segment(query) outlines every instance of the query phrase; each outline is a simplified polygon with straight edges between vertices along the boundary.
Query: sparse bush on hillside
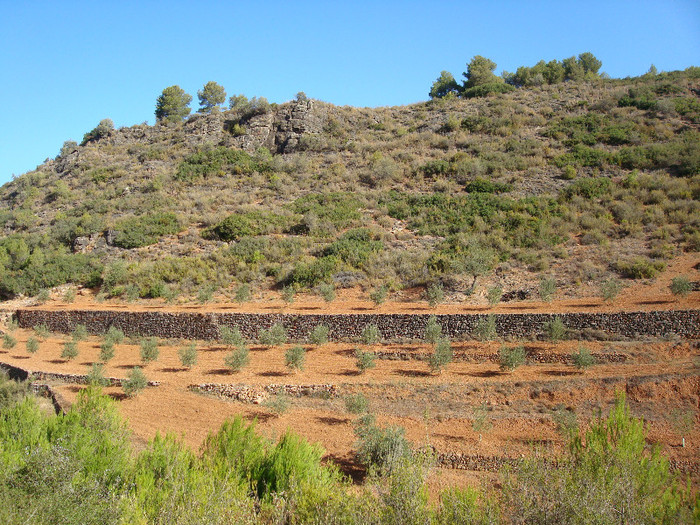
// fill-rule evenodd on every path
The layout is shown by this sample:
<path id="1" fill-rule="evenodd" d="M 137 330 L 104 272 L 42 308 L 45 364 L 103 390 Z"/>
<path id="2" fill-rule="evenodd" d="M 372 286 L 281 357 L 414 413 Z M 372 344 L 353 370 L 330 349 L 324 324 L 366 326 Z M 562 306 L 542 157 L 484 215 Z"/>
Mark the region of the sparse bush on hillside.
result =
<path id="1" fill-rule="evenodd" d="M 686 276 L 679 276 L 673 278 L 669 287 L 671 292 L 677 296 L 684 297 L 688 296 L 693 289 L 693 285 L 690 281 Z"/>
<path id="2" fill-rule="evenodd" d="M 361 339 L 363 343 L 367 345 L 371 345 L 375 344 L 380 341 L 382 336 L 376 324 L 369 324 L 364 327 L 361 334 Z"/>
<path id="3" fill-rule="evenodd" d="M 29 337 L 26 342 L 26 350 L 31 354 L 35 354 L 38 350 L 40 345 L 38 340 L 37 339 L 33 337 Z"/>
<path id="4" fill-rule="evenodd" d="M 425 334 L 424 338 L 427 343 L 434 344 L 438 342 L 442 335 L 442 326 L 439 324 L 435 315 L 431 315 L 428 319 L 425 329 Z"/>
<path id="5" fill-rule="evenodd" d="M 327 343 L 328 341 L 329 328 L 325 325 L 316 325 L 313 329 L 309 334 L 309 340 L 312 344 L 317 345 L 321 345 Z"/>
<path id="6" fill-rule="evenodd" d="M 100 121 L 97 127 L 92 130 L 84 135 L 81 145 L 82 146 L 92 141 L 98 140 L 104 137 L 109 135 L 114 129 L 114 124 L 112 120 L 107 118 Z M 63 148 L 61 151 L 63 152 Z"/>
<path id="7" fill-rule="evenodd" d="M 574 366 L 580 370 L 585 370 L 591 366 L 595 365 L 595 358 L 591 354 L 589 349 L 585 347 L 579 347 L 578 351 L 572 355 L 572 362 Z"/>
<path id="8" fill-rule="evenodd" d="M 661 261 L 654 261 L 646 257 L 640 257 L 642 256 L 624 260 L 620 260 L 615 263 L 616 270 L 624 277 L 635 279 L 648 279 L 656 277 L 660 271 L 664 269 L 666 265 Z"/>
<path id="9" fill-rule="evenodd" d="M 296 346 L 287 350 L 285 354 L 285 366 L 293 370 L 303 370 L 306 352 L 304 348 L 300 346 Z"/>
<path id="10" fill-rule="evenodd" d="M 171 235 L 177 233 L 183 228 L 179 218 L 174 213 L 168 212 L 154 212 L 121 220 L 116 223 L 114 227 L 116 233 L 114 244 L 122 248 L 130 249 L 145 246 L 156 243 L 163 235 Z"/>
<path id="11" fill-rule="evenodd" d="M 178 349 L 178 356 L 181 363 L 183 367 L 190 368 L 197 363 L 197 349 L 195 343 L 190 343 L 188 346 L 182 347 Z"/>
<path id="12" fill-rule="evenodd" d="M 428 302 L 431 307 L 435 307 L 440 304 L 444 301 L 444 290 L 443 286 L 439 283 L 433 283 L 427 287 L 426 292 L 426 298 Z"/>
<path id="13" fill-rule="evenodd" d="M 159 356 L 158 339 L 155 337 L 149 337 L 141 340 L 140 345 L 140 356 L 143 363 L 146 364 L 157 360 Z"/>
<path id="14" fill-rule="evenodd" d="M 219 327 L 220 338 L 223 344 L 230 347 L 234 347 L 241 346 L 246 344 L 246 342 L 240 331 L 238 327 L 231 328 L 227 326 L 223 325 Z"/>
<path id="15" fill-rule="evenodd" d="M 108 362 L 110 360 L 114 357 L 115 352 L 114 345 L 115 343 L 110 339 L 106 338 L 100 345 L 99 360 L 104 363 Z"/>
<path id="16" fill-rule="evenodd" d="M 601 295 L 605 301 L 611 301 L 615 299 L 618 295 L 621 290 L 622 286 L 619 280 L 611 278 L 604 281 L 601 285 Z"/>
<path id="17" fill-rule="evenodd" d="M 499 352 L 499 361 L 500 369 L 511 372 L 526 362 L 526 353 L 523 345 L 514 347 L 510 347 L 502 346 Z"/>
<path id="18" fill-rule="evenodd" d="M 368 294 L 373 303 L 377 306 L 381 305 L 385 302 L 388 291 L 388 286 L 384 285 L 375 288 Z"/>
<path id="19" fill-rule="evenodd" d="M 77 343 L 73 341 L 69 341 L 64 343 L 61 355 L 62 358 L 69 361 L 74 359 L 78 356 L 79 352 L 78 348 Z"/>
<path id="20" fill-rule="evenodd" d="M 363 394 L 359 393 L 358 394 L 350 395 L 345 398 L 345 404 L 346 410 L 350 413 L 355 415 L 359 415 L 367 413 L 369 408 L 369 403 L 366 397 Z"/>
<path id="21" fill-rule="evenodd" d="M 318 287 L 318 292 L 321 297 L 328 303 L 332 303 L 336 295 L 335 288 L 334 284 L 330 283 L 321 283 Z"/>
<path id="22" fill-rule="evenodd" d="M 131 369 L 126 379 L 121 383 L 125 394 L 129 397 L 134 397 L 140 393 L 144 389 L 148 386 L 148 380 L 140 367 L 136 366 Z"/>
<path id="23" fill-rule="evenodd" d="M 362 374 L 366 371 L 376 366 L 375 360 L 376 356 L 373 352 L 369 352 L 356 348 L 354 352 L 354 355 L 356 359 L 356 365 L 359 373 Z"/>
<path id="24" fill-rule="evenodd" d="M 479 318 L 476 323 L 472 334 L 474 338 L 480 341 L 494 340 L 497 336 L 496 319 L 494 315 L 488 315 L 488 316 Z"/>
<path id="25" fill-rule="evenodd" d="M 546 337 L 552 342 L 557 342 L 565 339 L 568 331 L 563 321 L 560 317 L 556 316 L 555 318 L 550 321 L 545 323 L 543 327 Z"/>
<path id="26" fill-rule="evenodd" d="M 237 372 L 248 364 L 249 360 L 249 350 L 247 346 L 243 345 L 240 345 L 227 354 L 224 360 L 225 365 L 234 372 Z"/>
<path id="27" fill-rule="evenodd" d="M 450 340 L 446 338 L 441 338 L 436 342 L 434 351 L 428 359 L 428 363 L 431 371 L 439 373 L 453 360 L 453 351 L 451 345 Z"/>
<path id="28" fill-rule="evenodd" d="M 281 323 L 276 323 L 268 329 L 264 329 L 259 332 L 258 337 L 259 342 L 264 346 L 275 346 L 285 344 L 288 338 L 287 331 Z"/>
<path id="29" fill-rule="evenodd" d="M 539 288 L 539 295 L 541 300 L 546 302 L 550 302 L 553 298 L 556 291 L 556 280 L 552 278 L 543 277 L 540 281 Z"/>
<path id="30" fill-rule="evenodd" d="M 17 343 L 17 340 L 12 335 L 8 334 L 4 334 L 3 337 L 3 348 L 7 349 L 11 349 L 15 347 Z"/>

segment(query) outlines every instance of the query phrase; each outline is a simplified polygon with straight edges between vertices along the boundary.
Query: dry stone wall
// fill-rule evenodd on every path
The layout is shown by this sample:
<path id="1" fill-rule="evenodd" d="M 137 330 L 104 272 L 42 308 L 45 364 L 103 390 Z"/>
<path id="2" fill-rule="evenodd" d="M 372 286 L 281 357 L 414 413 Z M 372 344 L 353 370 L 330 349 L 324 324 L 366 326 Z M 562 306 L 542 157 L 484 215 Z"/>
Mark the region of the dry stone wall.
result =
<path id="1" fill-rule="evenodd" d="M 195 384 L 188 387 L 190 391 L 211 395 L 222 398 L 226 398 L 248 403 L 258 404 L 268 399 L 270 395 L 280 394 L 282 393 L 294 397 L 313 396 L 333 398 L 338 396 L 338 389 L 336 385 L 330 384 L 295 385 L 288 384 L 282 385 L 273 384 L 262 386 L 257 386 L 238 384 L 225 384 L 208 383 L 204 384 Z"/>
<path id="2" fill-rule="evenodd" d="M 135 312 L 112 310 L 78 310 L 56 311 L 36 309 L 18 309 L 15 314 L 20 326 L 26 328 L 44 324 L 52 331 L 69 333 L 79 324 L 84 324 L 90 334 L 103 334 L 113 325 L 129 335 L 155 336 L 165 338 L 215 340 L 219 338 L 219 326 L 238 327 L 246 339 L 257 339 L 259 332 L 277 323 L 283 324 L 292 341 L 305 341 L 315 326 L 323 324 L 329 327 L 329 339 L 334 341 L 357 340 L 366 326 L 376 324 L 385 340 L 422 339 L 429 314 L 282 314 L 163 312 Z M 560 317 L 569 330 L 581 332 L 592 331 L 599 332 L 611 337 L 631 338 L 675 336 L 692 339 L 700 338 L 700 310 L 669 310 L 664 311 L 595 313 L 533 314 L 494 314 L 497 332 L 500 337 L 533 338 L 542 337 L 545 325 L 556 317 Z M 435 316 L 443 329 L 443 333 L 453 339 L 469 338 L 479 320 L 487 316 L 483 314 L 448 314 Z"/>

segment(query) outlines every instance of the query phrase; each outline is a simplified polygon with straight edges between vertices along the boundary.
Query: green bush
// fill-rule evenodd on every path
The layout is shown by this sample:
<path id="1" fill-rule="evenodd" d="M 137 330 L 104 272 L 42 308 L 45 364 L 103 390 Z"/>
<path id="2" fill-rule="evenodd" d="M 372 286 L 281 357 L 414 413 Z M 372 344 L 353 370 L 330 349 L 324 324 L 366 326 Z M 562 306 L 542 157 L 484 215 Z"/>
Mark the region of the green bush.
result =
<path id="1" fill-rule="evenodd" d="M 336 293 L 334 284 L 330 283 L 321 283 L 318 287 L 318 293 L 327 303 L 331 303 L 336 297 Z"/>
<path id="2" fill-rule="evenodd" d="M 263 405 L 278 417 L 283 414 L 289 409 L 290 403 L 289 397 L 282 389 L 274 395 L 270 397 Z"/>
<path id="3" fill-rule="evenodd" d="M 110 381 L 104 377 L 104 365 L 101 363 L 93 363 L 87 376 L 87 383 L 92 386 L 104 387 L 109 385 Z"/>
<path id="4" fill-rule="evenodd" d="M 112 359 L 115 353 L 114 344 L 111 339 L 107 338 L 100 344 L 99 360 L 104 363 L 105 363 Z"/>
<path id="5" fill-rule="evenodd" d="M 381 340 L 381 334 L 376 324 L 369 324 L 364 327 L 361 334 L 361 341 L 366 345 L 371 345 L 375 344 Z"/>
<path id="6" fill-rule="evenodd" d="M 304 348 L 300 346 L 295 346 L 288 349 L 285 354 L 285 366 L 293 370 L 303 370 L 306 352 Z"/>
<path id="7" fill-rule="evenodd" d="M 376 306 L 378 306 L 384 303 L 386 299 L 388 291 L 388 287 L 385 285 L 381 285 L 370 292 L 369 296 Z"/>
<path id="8" fill-rule="evenodd" d="M 287 285 L 282 288 L 282 298 L 284 302 L 288 304 L 292 304 L 295 300 L 296 296 L 296 288 L 292 285 Z"/>
<path id="9" fill-rule="evenodd" d="M 326 247 L 323 251 L 323 256 L 332 256 L 346 263 L 354 268 L 360 269 L 365 265 L 372 255 L 378 253 L 384 248 L 384 244 L 378 240 L 374 240 L 371 230 L 364 228 L 347 231 Z"/>
<path id="10" fill-rule="evenodd" d="M 88 337 L 88 333 L 85 325 L 81 324 L 77 324 L 71 334 L 72 339 L 77 342 L 86 340 Z"/>
<path id="11" fill-rule="evenodd" d="M 225 366 L 234 372 L 238 372 L 249 363 L 249 351 L 248 347 L 244 345 L 240 345 L 227 354 L 224 360 Z"/>
<path id="12" fill-rule="evenodd" d="M 584 370 L 595 364 L 595 358 L 591 355 L 590 350 L 584 347 L 579 347 L 578 352 L 572 355 L 572 362 L 575 367 L 581 370 Z"/>
<path id="13" fill-rule="evenodd" d="M 215 176 L 238 175 L 245 175 L 257 172 L 268 172 L 272 169 L 269 160 L 266 155 L 259 155 L 253 156 L 244 151 L 224 147 L 210 148 L 193 154 L 185 158 L 178 167 L 175 176 L 176 180 L 188 181 Z"/>
<path id="14" fill-rule="evenodd" d="M 317 345 L 321 345 L 327 343 L 328 341 L 329 328 L 325 325 L 316 325 L 309 335 L 309 340 L 312 344 Z"/>
<path id="15" fill-rule="evenodd" d="M 688 296 L 693 290 L 693 285 L 690 281 L 686 276 L 679 276 L 673 278 L 669 286 L 670 290 L 674 295 L 684 297 Z"/>
<path id="16" fill-rule="evenodd" d="M 424 339 L 427 343 L 433 344 L 437 343 L 440 339 L 442 335 L 442 328 L 441 324 L 439 324 L 435 315 L 431 315 L 426 323 Z"/>
<path id="17" fill-rule="evenodd" d="M 501 370 L 512 372 L 514 370 L 525 363 L 526 359 L 526 353 L 523 345 L 511 347 L 502 346 L 499 352 L 499 365 Z"/>
<path id="18" fill-rule="evenodd" d="M 149 337 L 141 340 L 140 345 L 140 356 L 143 364 L 147 364 L 157 360 L 159 356 L 158 339 L 155 337 Z"/>
<path id="19" fill-rule="evenodd" d="M 449 339 L 445 338 L 442 338 L 437 341 L 433 354 L 429 357 L 428 362 L 430 369 L 433 373 L 439 373 L 453 360 L 453 351 Z"/>
<path id="20" fill-rule="evenodd" d="M 369 403 L 366 397 L 360 393 L 359 393 L 345 397 L 345 407 L 348 412 L 355 415 L 359 415 L 367 413 L 369 408 Z"/>
<path id="21" fill-rule="evenodd" d="M 42 323 L 34 326 L 34 331 L 37 337 L 44 340 L 48 338 L 51 334 L 50 330 L 48 329 L 47 325 Z"/>
<path id="22" fill-rule="evenodd" d="M 73 341 L 69 341 L 64 343 L 62 352 L 61 353 L 61 357 L 66 360 L 73 360 L 78 356 L 79 352 L 77 345 L 77 343 Z"/>
<path id="23" fill-rule="evenodd" d="M 493 82 L 468 88 L 462 91 L 461 96 L 468 98 L 484 97 L 490 95 L 496 95 L 511 92 L 515 90 L 514 86 L 500 82 Z"/>
<path id="24" fill-rule="evenodd" d="M 361 218 L 361 214 L 359 210 L 362 208 L 362 204 L 353 193 L 330 192 L 332 193 L 311 193 L 295 200 L 289 207 L 294 213 L 304 216 L 308 216 L 313 215 L 319 222 L 331 224 L 335 229 L 345 229 L 357 223 Z"/>
<path id="25" fill-rule="evenodd" d="M 226 241 L 236 241 L 242 238 L 252 236 L 256 236 L 273 233 L 280 233 L 291 226 L 290 218 L 285 216 L 259 210 L 253 210 L 230 215 L 214 226 L 204 232 L 204 236 Z"/>
<path id="26" fill-rule="evenodd" d="M 250 286 L 247 284 L 242 284 L 236 287 L 235 294 L 235 301 L 239 303 L 244 303 L 250 300 L 251 293 L 250 290 Z"/>
<path id="27" fill-rule="evenodd" d="M 557 316 L 552 321 L 546 322 L 543 326 L 544 332 L 547 338 L 552 342 L 557 342 L 562 340 L 566 338 L 567 333 L 567 329 L 562 319 Z"/>
<path id="28" fill-rule="evenodd" d="M 493 340 L 497 338 L 496 318 L 493 314 L 488 316 L 479 318 L 476 323 L 472 334 L 474 338 L 480 341 L 484 341 Z"/>
<path id="29" fill-rule="evenodd" d="M 503 288 L 500 286 L 495 286 L 488 289 L 487 294 L 487 298 L 490 305 L 495 306 L 500 302 L 503 295 Z"/>
<path id="30" fill-rule="evenodd" d="M 288 337 L 285 327 L 280 323 L 276 323 L 268 329 L 261 330 L 258 335 L 258 341 L 264 346 L 270 347 L 285 344 L 287 341 Z"/>
<path id="31" fill-rule="evenodd" d="M 33 337 L 29 337 L 26 342 L 26 351 L 32 354 L 36 353 L 38 350 L 40 345 L 38 340 L 37 339 Z"/>
<path id="32" fill-rule="evenodd" d="M 376 365 L 375 361 L 376 355 L 371 352 L 365 352 L 358 348 L 355 348 L 354 355 L 356 359 L 356 365 L 359 373 L 361 374 L 370 369 L 374 368 Z"/>
<path id="33" fill-rule="evenodd" d="M 550 302 L 556 292 L 556 280 L 552 278 L 541 278 L 539 286 L 539 295 L 541 300 L 545 302 Z"/>
<path id="34" fill-rule="evenodd" d="M 98 125 L 93 129 L 85 134 L 81 143 L 81 146 L 83 146 L 90 142 L 98 140 L 109 135 L 114 129 L 114 124 L 111 119 L 107 118 L 100 121 Z"/>
<path id="35" fill-rule="evenodd" d="M 121 344 L 124 340 L 125 336 L 122 330 L 114 326 L 110 326 L 105 336 L 105 340 L 110 341 L 115 344 Z"/>
<path id="36" fill-rule="evenodd" d="M 287 279 L 288 285 L 296 285 L 302 288 L 311 288 L 322 283 L 329 281 L 338 268 L 339 260 L 333 256 L 326 256 L 313 259 L 310 263 L 304 262 L 297 263 Z"/>
<path id="37" fill-rule="evenodd" d="M 430 306 L 435 307 L 440 304 L 444 301 L 444 289 L 440 283 L 432 283 L 426 290 L 426 297 Z"/>
<path id="38" fill-rule="evenodd" d="M 195 344 L 192 343 L 184 347 L 178 348 L 178 356 L 181 363 L 183 367 L 190 368 L 197 363 L 197 349 Z"/>
<path id="39" fill-rule="evenodd" d="M 125 394 L 129 397 L 134 397 L 140 393 L 148 384 L 148 380 L 140 367 L 136 366 L 131 369 L 126 379 L 121 383 Z"/>
<path id="40" fill-rule="evenodd" d="M 116 233 L 114 240 L 114 244 L 119 247 L 129 249 L 141 247 L 153 244 L 159 241 L 162 236 L 175 234 L 182 230 L 182 224 L 178 216 L 171 212 L 153 212 L 142 215 L 120 220 L 113 226 Z"/>
<path id="41" fill-rule="evenodd" d="M 358 438 L 357 453 L 358 459 L 367 466 L 376 468 L 384 474 L 389 474 L 399 465 L 402 460 L 411 456 L 412 452 L 409 442 L 405 438 L 403 427 L 391 426 L 383 428 L 376 425 L 374 417 L 366 413 L 356 424 L 355 433 Z"/>
<path id="42" fill-rule="evenodd" d="M 642 256 L 624 260 L 620 260 L 615 263 L 616 270 L 624 277 L 634 279 L 648 279 L 655 278 L 661 270 L 665 268 L 666 264 L 661 261 L 654 261 L 646 257 L 640 257 Z"/>
<path id="43" fill-rule="evenodd" d="M 619 280 L 611 278 L 606 280 L 602 283 L 600 288 L 602 297 L 606 302 L 614 300 L 618 295 L 621 290 L 622 286 Z"/>
<path id="44" fill-rule="evenodd" d="M 15 347 L 17 343 L 17 340 L 11 335 L 7 333 L 3 335 L 3 348 L 7 349 L 11 349 Z"/>
<path id="45" fill-rule="evenodd" d="M 231 328 L 222 324 L 219 328 L 219 334 L 220 339 L 224 345 L 231 347 L 244 346 L 246 342 L 240 331 L 238 327 Z"/>

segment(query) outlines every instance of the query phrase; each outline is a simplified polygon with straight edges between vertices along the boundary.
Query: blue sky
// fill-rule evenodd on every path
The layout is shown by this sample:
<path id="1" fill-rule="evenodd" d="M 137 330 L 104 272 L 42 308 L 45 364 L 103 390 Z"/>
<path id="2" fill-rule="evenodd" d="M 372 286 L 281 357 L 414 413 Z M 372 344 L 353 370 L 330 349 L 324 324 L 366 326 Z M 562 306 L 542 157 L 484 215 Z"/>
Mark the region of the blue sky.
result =
<path id="1" fill-rule="evenodd" d="M 497 62 L 497 72 L 591 51 L 603 62 L 603 70 L 615 78 L 644 74 L 653 62 L 661 72 L 700 65 L 700 4 L 697 0 L 629 1 L 396 1 L 313 2 L 309 1 L 237 2 L 132 1 L 102 2 L 0 0 L 0 96 L 4 103 L 0 133 L 0 184 L 35 167 L 48 157 L 55 157 L 65 139 L 79 140 L 103 118 L 111 118 L 118 127 L 154 121 L 155 100 L 165 87 L 177 84 L 193 96 L 193 108 L 197 107 L 196 93 L 209 79 L 219 82 L 231 93 L 266 97 L 272 102 L 287 102 L 300 90 L 309 96 L 340 105 L 367 106 L 403 105 L 427 99 L 427 91 L 441 70 L 449 70 L 459 79 L 469 59 L 478 53 Z"/>

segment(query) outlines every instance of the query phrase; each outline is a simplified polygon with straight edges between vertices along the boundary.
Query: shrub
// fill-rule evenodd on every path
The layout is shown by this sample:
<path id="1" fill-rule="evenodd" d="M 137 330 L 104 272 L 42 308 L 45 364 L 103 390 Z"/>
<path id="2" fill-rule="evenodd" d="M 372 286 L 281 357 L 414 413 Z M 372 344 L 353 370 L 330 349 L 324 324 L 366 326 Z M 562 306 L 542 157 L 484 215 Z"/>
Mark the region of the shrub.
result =
<path id="1" fill-rule="evenodd" d="M 452 361 L 453 357 L 453 351 L 449 339 L 445 338 L 441 338 L 436 344 L 435 350 L 429 358 L 428 363 L 430 368 L 433 373 L 438 372 L 438 373 Z"/>
<path id="2" fill-rule="evenodd" d="M 79 353 L 77 343 L 73 341 L 69 341 L 64 343 L 63 349 L 61 355 L 62 358 L 68 360 L 72 360 L 76 358 Z"/>
<path id="3" fill-rule="evenodd" d="M 190 368 L 197 363 L 197 349 L 195 344 L 193 342 L 187 346 L 179 348 L 178 351 L 178 355 L 181 363 L 183 367 Z"/>
<path id="4" fill-rule="evenodd" d="M 26 348 L 27 352 L 33 354 L 37 352 L 39 348 L 39 342 L 36 338 L 32 337 L 31 337 L 27 339 L 26 344 Z"/>
<path id="5" fill-rule="evenodd" d="M 335 286 L 331 283 L 323 283 L 319 285 L 318 290 L 319 295 L 328 303 L 330 303 L 334 300 L 336 295 Z"/>
<path id="6" fill-rule="evenodd" d="M 235 291 L 235 302 L 242 303 L 247 302 L 250 298 L 250 286 L 247 284 L 240 284 Z"/>
<path id="7" fill-rule="evenodd" d="M 81 324 L 76 325 L 76 326 L 71 334 L 72 339 L 77 342 L 86 340 L 88 336 L 88 333 L 85 325 Z"/>
<path id="8" fill-rule="evenodd" d="M 498 304 L 501 300 L 503 293 L 503 288 L 500 286 L 495 286 L 488 289 L 487 294 L 487 298 L 490 305 L 494 306 Z"/>
<path id="9" fill-rule="evenodd" d="M 405 438 L 405 432 L 402 427 L 392 426 L 382 428 L 376 425 L 373 415 L 367 414 L 356 423 L 355 433 L 358 437 L 357 455 L 361 462 L 369 467 L 378 468 L 382 474 L 389 474 L 397 467 L 402 460 L 411 456 L 412 452 L 409 442 Z"/>
<path id="10" fill-rule="evenodd" d="M 17 341 L 12 335 L 8 334 L 4 334 L 3 337 L 3 348 L 7 349 L 11 349 L 15 347 L 17 343 Z"/>
<path id="11" fill-rule="evenodd" d="M 479 318 L 476 323 L 473 332 L 473 337 L 480 341 L 494 340 L 497 336 L 496 322 L 496 318 L 493 314 L 488 316 Z"/>
<path id="12" fill-rule="evenodd" d="M 100 121 L 98 125 L 93 129 L 85 134 L 81 143 L 81 146 L 83 146 L 89 142 L 97 140 L 109 135 L 114 129 L 114 124 L 111 119 L 107 118 Z"/>
<path id="13" fill-rule="evenodd" d="M 552 342 L 557 342 L 565 339 L 567 333 L 567 329 L 562 319 L 557 316 L 552 320 L 545 323 L 543 327 L 547 338 Z"/>
<path id="14" fill-rule="evenodd" d="M 76 290 L 73 288 L 69 288 L 64 291 L 62 298 L 63 301 L 67 303 L 72 303 L 75 301 L 76 297 Z"/>
<path id="15" fill-rule="evenodd" d="M 236 348 L 226 355 L 224 362 L 226 366 L 234 372 L 238 372 L 249 363 L 249 350 L 247 346 L 241 345 Z"/>
<path id="16" fill-rule="evenodd" d="M 223 344 L 230 347 L 236 347 L 244 345 L 246 342 L 241 333 L 238 327 L 231 328 L 227 326 L 220 326 L 219 328 L 220 338 Z"/>
<path id="17" fill-rule="evenodd" d="M 426 293 L 426 297 L 430 306 L 435 307 L 440 304 L 444 301 L 444 289 L 440 283 L 434 283 L 427 287 Z"/>
<path id="18" fill-rule="evenodd" d="M 259 332 L 258 337 L 259 342 L 264 346 L 268 346 L 268 347 L 285 344 L 288 338 L 286 330 L 281 323 L 275 323 L 273 326 L 266 330 L 264 329 Z"/>
<path id="19" fill-rule="evenodd" d="M 666 265 L 661 261 L 653 261 L 646 257 L 635 257 L 631 259 L 618 261 L 615 265 L 618 272 L 624 277 L 635 279 L 640 279 L 644 278 L 649 279 L 656 277 L 660 271 L 664 269 Z"/>
<path id="20" fill-rule="evenodd" d="M 111 339 L 105 339 L 101 345 L 100 344 L 99 360 L 104 363 L 107 362 L 113 358 L 115 353 L 114 344 Z"/>
<path id="21" fill-rule="evenodd" d="M 367 398 L 361 393 L 356 394 L 345 397 L 345 407 L 348 412 L 355 415 L 359 415 L 367 413 L 369 408 L 369 403 Z"/>
<path id="22" fill-rule="evenodd" d="M 425 334 L 424 338 L 427 343 L 434 344 L 438 342 L 442 335 L 442 326 L 439 324 L 435 315 L 431 315 L 428 319 L 425 329 Z"/>
<path id="23" fill-rule="evenodd" d="M 621 290 L 622 286 L 619 280 L 611 278 L 606 280 L 602 283 L 600 288 L 602 296 L 605 302 L 614 300 L 618 295 Z"/>
<path id="24" fill-rule="evenodd" d="M 87 382 L 89 385 L 102 387 L 109 386 L 110 382 L 109 380 L 105 378 L 103 373 L 104 365 L 100 363 L 93 363 L 87 376 Z"/>
<path id="25" fill-rule="evenodd" d="M 385 284 L 376 288 L 370 292 L 369 296 L 372 301 L 377 306 L 378 306 L 384 303 L 386 299 L 388 291 L 388 288 Z"/>
<path id="26" fill-rule="evenodd" d="M 40 290 L 36 297 L 37 303 L 39 304 L 43 304 L 50 300 L 50 294 L 49 290 L 45 289 L 41 289 L 43 290 Z"/>
<path id="27" fill-rule="evenodd" d="M 212 301 L 214 293 L 216 290 L 216 286 L 210 283 L 201 286 L 197 292 L 197 301 L 201 304 L 205 304 Z"/>
<path id="28" fill-rule="evenodd" d="M 149 337 L 141 340 L 140 345 L 140 356 L 143 363 L 146 364 L 158 360 L 159 355 L 158 341 L 156 337 Z"/>
<path id="29" fill-rule="evenodd" d="M 552 421 L 556 424 L 558 432 L 566 437 L 574 437 L 578 429 L 578 422 L 576 414 L 573 410 L 568 410 L 562 405 L 552 412 Z"/>
<path id="30" fill-rule="evenodd" d="M 50 335 L 51 333 L 48 328 L 47 325 L 43 324 L 39 324 L 39 325 L 34 326 L 34 331 L 37 336 L 38 337 L 42 339 L 47 339 Z"/>
<path id="31" fill-rule="evenodd" d="M 129 397 L 134 397 L 142 391 L 148 384 L 148 380 L 140 367 L 136 366 L 131 369 L 126 379 L 121 383 L 125 394 Z"/>
<path id="32" fill-rule="evenodd" d="M 105 340 L 111 342 L 115 344 L 121 344 L 125 337 L 124 332 L 120 329 L 114 326 L 110 326 L 105 336 Z"/>
<path id="33" fill-rule="evenodd" d="M 171 212 L 155 212 L 145 214 L 140 216 L 123 219 L 119 221 L 113 226 L 116 233 L 114 240 L 114 244 L 119 247 L 127 249 L 131 249 L 145 246 L 153 244 L 159 241 L 162 236 L 175 234 L 181 231 L 182 225 L 178 216 Z"/>
<path id="34" fill-rule="evenodd" d="M 487 431 L 491 428 L 492 424 L 489 414 L 489 406 L 484 402 L 483 404 L 473 407 L 472 412 L 472 428 L 474 431 L 479 433 L 479 441 L 481 441 L 482 433 Z"/>
<path id="35" fill-rule="evenodd" d="M 579 347 L 578 352 L 571 356 L 572 360 L 574 366 L 580 370 L 584 370 L 595 364 L 595 358 L 591 355 L 590 350 L 584 347 Z"/>
<path id="36" fill-rule="evenodd" d="M 514 370 L 525 363 L 526 357 L 524 346 L 520 345 L 521 346 L 511 347 L 502 346 L 499 352 L 499 361 L 500 369 L 509 372 Z"/>
<path id="37" fill-rule="evenodd" d="M 309 340 L 312 344 L 317 345 L 321 345 L 327 343 L 328 339 L 329 329 L 326 325 L 316 325 L 309 335 Z"/>
<path id="38" fill-rule="evenodd" d="M 673 278 L 669 287 L 672 294 L 678 296 L 685 297 L 691 293 L 693 289 L 693 285 L 690 281 L 686 276 L 679 276 Z"/>
<path id="39" fill-rule="evenodd" d="M 284 391 L 285 390 L 281 390 L 273 396 L 268 399 L 263 405 L 278 417 L 286 412 L 289 408 L 290 404 L 289 397 Z"/>
<path id="40" fill-rule="evenodd" d="M 282 292 L 282 298 L 284 302 L 288 304 L 292 304 L 295 301 L 296 291 L 293 285 L 288 285 L 283 287 Z"/>
<path id="41" fill-rule="evenodd" d="M 295 346 L 287 350 L 285 354 L 285 366 L 293 370 L 303 370 L 304 363 L 305 359 L 306 351 L 303 347 L 299 346 Z"/>
<path id="42" fill-rule="evenodd" d="M 367 370 L 375 367 L 376 365 L 375 361 L 376 355 L 371 352 L 366 352 L 356 347 L 354 353 L 356 360 L 356 365 L 360 374 L 364 373 Z"/>
<path id="43" fill-rule="evenodd" d="M 381 335 L 379 329 L 376 324 L 370 324 L 366 325 L 361 334 L 361 340 L 364 344 L 368 345 L 372 345 L 377 343 L 381 339 Z"/>
<path id="44" fill-rule="evenodd" d="M 556 281 L 552 278 L 541 278 L 539 286 L 539 295 L 542 301 L 546 302 L 550 302 L 553 298 L 556 291 Z"/>

